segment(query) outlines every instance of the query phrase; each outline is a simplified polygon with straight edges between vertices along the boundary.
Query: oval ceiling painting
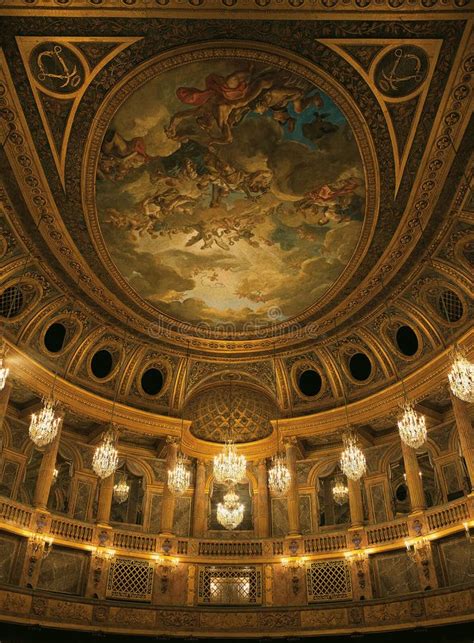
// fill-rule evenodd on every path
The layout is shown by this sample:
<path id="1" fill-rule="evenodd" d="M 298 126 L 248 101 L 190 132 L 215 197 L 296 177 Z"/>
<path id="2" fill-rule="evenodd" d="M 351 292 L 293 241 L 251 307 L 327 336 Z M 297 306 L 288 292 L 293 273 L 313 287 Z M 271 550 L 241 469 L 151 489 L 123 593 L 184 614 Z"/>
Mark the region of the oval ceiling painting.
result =
<path id="1" fill-rule="evenodd" d="M 362 230 L 365 202 L 364 174 L 357 143 L 346 117 L 329 96 L 303 76 L 265 62 L 223 57 L 190 62 L 165 70 L 130 91 L 109 124 L 98 161 L 96 189 L 98 219 L 111 259 L 134 291 L 171 318 L 211 329 L 263 327 L 298 316 L 329 289 L 351 258 Z"/>

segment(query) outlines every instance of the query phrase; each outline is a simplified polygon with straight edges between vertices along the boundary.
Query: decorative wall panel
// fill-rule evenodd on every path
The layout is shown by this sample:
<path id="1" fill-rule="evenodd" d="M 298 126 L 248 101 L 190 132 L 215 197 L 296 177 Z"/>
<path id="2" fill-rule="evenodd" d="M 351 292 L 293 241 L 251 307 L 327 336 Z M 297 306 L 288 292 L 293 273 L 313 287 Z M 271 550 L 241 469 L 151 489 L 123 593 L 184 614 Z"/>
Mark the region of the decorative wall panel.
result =
<path id="1" fill-rule="evenodd" d="M 306 569 L 306 575 L 308 602 L 314 602 L 344 600 L 351 598 L 352 594 L 352 589 L 350 568 L 345 560 L 330 560 L 311 563 Z"/>
<path id="2" fill-rule="evenodd" d="M 87 520 L 88 515 L 88 508 L 92 491 L 92 487 L 91 483 L 85 481 L 79 480 L 77 485 L 76 498 L 74 509 L 73 517 L 78 520 Z"/>
<path id="3" fill-rule="evenodd" d="M 151 601 L 154 571 L 153 565 L 149 561 L 124 558 L 117 558 L 111 563 L 108 577 L 106 595 L 109 598 L 114 598 L 139 601 Z"/>
<path id="4" fill-rule="evenodd" d="M 446 582 L 448 586 L 467 583 L 473 583 L 474 579 L 474 543 L 470 542 L 467 538 L 455 536 L 455 537 L 444 539 L 439 541 L 438 550 L 440 554 L 441 563 Z"/>
<path id="5" fill-rule="evenodd" d="M 19 468 L 19 463 L 12 461 L 5 460 L 4 463 L 0 486 L 0 494 L 5 496 L 12 499 Z"/>
<path id="6" fill-rule="evenodd" d="M 253 605 L 262 603 L 262 585 L 261 572 L 259 568 L 251 567 L 225 566 L 206 566 L 199 569 L 198 594 L 198 604 L 216 604 L 225 605 L 246 604 Z"/>
<path id="7" fill-rule="evenodd" d="M 377 597 L 387 597 L 406 594 L 410 592 L 415 592 L 421 590 L 416 564 L 410 561 L 405 552 L 401 551 L 399 552 L 388 553 L 373 556 L 373 564 L 371 568 L 374 576 L 373 583 Z"/>
<path id="8" fill-rule="evenodd" d="M 50 591 L 78 595 L 82 595 L 86 580 L 86 573 L 89 562 L 89 556 L 85 552 L 64 548 L 54 548 L 46 558 L 42 560 L 38 583 L 38 588 Z"/>
<path id="9" fill-rule="evenodd" d="M 312 533 L 312 523 L 311 500 L 311 495 L 301 495 L 299 498 L 299 511 L 300 525 L 301 533 L 304 535 Z"/>
<path id="10" fill-rule="evenodd" d="M 10 582 L 19 546 L 20 542 L 20 538 L 14 536 L 6 533 L 0 533 L 0 583 L 6 583 Z"/>
<path id="11" fill-rule="evenodd" d="M 383 483 L 372 485 L 371 484 L 370 489 L 371 502 L 373 513 L 373 519 L 376 523 L 380 522 L 384 522 L 388 520 L 385 496 L 385 492 Z"/>
<path id="12" fill-rule="evenodd" d="M 272 535 L 275 537 L 285 536 L 288 532 L 288 517 L 287 502 L 286 498 L 271 498 L 271 507 L 272 529 Z"/>
<path id="13" fill-rule="evenodd" d="M 160 533 L 161 521 L 161 514 L 162 498 L 162 494 L 158 493 L 152 493 L 150 501 L 150 516 L 149 527 L 151 532 L 156 533 Z"/>
<path id="14" fill-rule="evenodd" d="M 178 497 L 175 502 L 173 532 L 176 536 L 187 537 L 190 535 L 190 523 L 191 515 L 192 497 Z"/>

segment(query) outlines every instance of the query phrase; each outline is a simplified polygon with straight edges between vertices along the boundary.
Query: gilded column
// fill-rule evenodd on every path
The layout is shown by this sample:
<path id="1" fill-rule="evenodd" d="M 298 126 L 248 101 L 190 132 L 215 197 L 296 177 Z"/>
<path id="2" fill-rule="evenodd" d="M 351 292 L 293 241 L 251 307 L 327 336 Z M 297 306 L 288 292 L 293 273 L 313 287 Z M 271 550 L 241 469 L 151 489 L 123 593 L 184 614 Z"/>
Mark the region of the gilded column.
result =
<path id="1" fill-rule="evenodd" d="M 472 424 L 468 409 L 469 409 L 469 404 L 457 398 L 451 391 L 451 400 L 462 454 L 464 458 L 470 480 L 471 488 L 474 492 L 474 441 Z"/>
<path id="2" fill-rule="evenodd" d="M 0 391 L 0 436 L 2 433 L 3 425 L 7 412 L 10 395 L 12 388 L 12 383 L 7 381 L 2 391 Z M 3 468 L 2 462 L 3 462 L 2 450 L 3 452 L 3 444 L 0 438 L 0 473 Z"/>
<path id="3" fill-rule="evenodd" d="M 205 491 L 206 475 L 206 471 L 205 462 L 202 460 L 197 460 L 196 467 L 196 476 L 194 492 L 193 507 L 193 537 L 204 537 L 206 518 L 206 495 Z"/>
<path id="4" fill-rule="evenodd" d="M 12 388 L 11 382 L 6 381 L 4 388 L 0 392 L 0 429 L 2 428 L 4 419 L 5 419 L 7 411 L 10 396 Z"/>
<path id="5" fill-rule="evenodd" d="M 401 440 L 402 453 L 404 462 L 406 478 L 410 499 L 411 511 L 415 512 L 424 510 L 426 505 L 424 492 L 417 458 L 415 450 L 407 445 Z"/>
<path id="6" fill-rule="evenodd" d="M 363 525 L 364 521 L 364 517 L 362 495 L 360 480 L 355 481 L 347 477 L 349 504 L 351 519 L 351 527 L 359 527 Z"/>
<path id="7" fill-rule="evenodd" d="M 50 444 L 46 446 L 43 455 L 39 469 L 34 496 L 33 505 L 38 508 L 46 509 L 50 491 L 53 481 L 54 473 L 61 434 L 61 427 L 60 427 L 56 436 Z"/>
<path id="8" fill-rule="evenodd" d="M 296 438 L 293 437 L 287 440 L 285 444 L 287 464 L 291 477 L 290 485 L 287 496 L 288 514 L 289 535 L 300 535 L 299 507 L 299 503 L 296 466 Z"/>
<path id="9" fill-rule="evenodd" d="M 263 459 L 258 462 L 258 468 L 257 479 L 258 487 L 257 491 L 258 495 L 258 514 L 257 535 L 261 538 L 267 538 L 270 534 L 270 523 L 269 500 L 267 480 L 267 470 L 266 461 Z"/>
<path id="10" fill-rule="evenodd" d="M 110 520 L 111 507 L 113 495 L 113 490 L 115 482 L 115 474 L 112 474 L 100 482 L 97 515 L 97 522 L 103 524 L 107 524 Z"/>
<path id="11" fill-rule="evenodd" d="M 172 534 L 173 528 L 175 502 L 175 498 L 173 494 L 168 488 L 167 477 L 166 478 L 166 482 L 164 487 L 162 504 L 161 527 L 161 534 Z M 168 440 L 168 450 L 166 462 L 166 476 L 168 471 L 173 469 L 176 465 L 178 449 L 178 443 L 174 440 Z"/>

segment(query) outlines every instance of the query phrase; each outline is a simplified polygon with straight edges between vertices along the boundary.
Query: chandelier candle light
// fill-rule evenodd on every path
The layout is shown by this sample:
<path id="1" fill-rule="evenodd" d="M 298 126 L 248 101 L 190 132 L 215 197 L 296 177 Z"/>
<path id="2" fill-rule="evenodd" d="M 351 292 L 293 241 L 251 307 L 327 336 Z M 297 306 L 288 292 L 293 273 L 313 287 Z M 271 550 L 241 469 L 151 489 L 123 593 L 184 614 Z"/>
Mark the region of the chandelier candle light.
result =
<path id="1" fill-rule="evenodd" d="M 118 452 L 116 448 L 117 434 L 115 427 L 111 426 L 104 435 L 102 443 L 96 448 L 92 462 L 92 467 L 97 476 L 103 479 L 107 478 L 114 473 L 118 465 Z"/>
<path id="2" fill-rule="evenodd" d="M 348 497 L 348 487 L 344 483 L 342 476 L 338 476 L 336 479 L 334 484 L 332 488 L 332 492 L 334 500 L 338 505 L 342 506 L 347 501 Z"/>
<path id="3" fill-rule="evenodd" d="M 245 509 L 234 489 L 232 488 L 223 496 L 224 503 L 218 503 L 216 516 L 219 523 L 227 530 L 232 530 L 239 526 L 243 519 Z"/>
<path id="4" fill-rule="evenodd" d="M 425 442 L 427 437 L 426 420 L 424 415 L 418 413 L 411 402 L 406 401 L 403 407 L 403 413 L 397 423 L 400 436 L 404 443 L 410 447 L 415 449 L 420 447 Z"/>
<path id="5" fill-rule="evenodd" d="M 470 403 L 474 403 L 474 364 L 467 359 L 465 352 L 461 347 L 457 346 L 453 349 L 452 356 L 453 359 L 451 369 L 448 375 L 449 382 L 452 393 L 458 398 L 463 401 Z"/>
<path id="6" fill-rule="evenodd" d="M 130 486 L 127 481 L 126 475 L 122 472 L 120 479 L 118 483 L 114 485 L 113 490 L 113 496 L 116 501 L 121 504 L 127 500 L 129 495 Z"/>
<path id="7" fill-rule="evenodd" d="M 357 436 L 350 430 L 349 430 L 343 434 L 343 449 L 340 460 L 340 466 L 343 473 L 352 480 L 357 481 L 363 476 L 366 470 L 366 459 L 364 454 L 358 445 Z"/>
<path id="8" fill-rule="evenodd" d="M 184 493 L 189 486 L 191 475 L 189 470 L 187 467 L 188 460 L 183 454 L 179 454 L 175 466 L 172 470 L 168 470 L 168 487 L 171 492 L 176 495 L 180 495 Z"/>
<path id="9" fill-rule="evenodd" d="M 9 368 L 5 366 L 5 361 L 4 356 L 0 356 L 0 391 L 4 389 L 9 373 Z"/>
<path id="10" fill-rule="evenodd" d="M 58 403 L 51 397 L 47 398 L 43 398 L 43 407 L 37 412 L 32 414 L 29 429 L 29 436 L 36 446 L 41 447 L 45 446 L 51 443 L 57 435 L 62 423 L 62 418 L 57 412 Z"/>

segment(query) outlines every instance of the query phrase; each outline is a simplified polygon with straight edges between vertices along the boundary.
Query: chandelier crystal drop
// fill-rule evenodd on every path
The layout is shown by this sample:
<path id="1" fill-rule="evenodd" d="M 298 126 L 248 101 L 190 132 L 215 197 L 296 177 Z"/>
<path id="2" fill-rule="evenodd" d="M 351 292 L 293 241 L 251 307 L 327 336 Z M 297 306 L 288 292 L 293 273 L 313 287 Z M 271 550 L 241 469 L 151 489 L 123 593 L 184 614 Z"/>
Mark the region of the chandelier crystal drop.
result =
<path id="1" fill-rule="evenodd" d="M 348 501 L 348 487 L 344 483 L 344 479 L 340 476 L 336 478 L 336 479 L 334 484 L 332 488 L 332 492 L 334 500 L 337 504 L 341 506 Z"/>
<path id="2" fill-rule="evenodd" d="M 5 361 L 3 357 L 0 357 L 0 391 L 4 389 L 9 373 L 9 368 L 5 366 Z"/>
<path id="3" fill-rule="evenodd" d="M 245 478 L 246 472 L 246 458 L 242 455 L 238 455 L 235 444 L 230 440 L 225 443 L 223 451 L 214 458 L 214 464 L 213 469 L 216 482 L 230 486 L 237 484 Z"/>
<path id="4" fill-rule="evenodd" d="M 121 504 L 127 500 L 129 495 L 130 486 L 127 481 L 127 479 L 124 473 L 122 473 L 120 479 L 118 483 L 114 485 L 113 490 L 113 495 L 115 500 L 120 504 Z"/>
<path id="5" fill-rule="evenodd" d="M 340 459 L 340 466 L 343 473 L 352 480 L 356 481 L 360 479 L 366 471 L 366 459 L 364 454 L 358 445 L 357 437 L 352 431 L 348 431 L 343 436 L 343 445 L 344 447 Z"/>
<path id="6" fill-rule="evenodd" d="M 174 469 L 168 470 L 168 487 L 173 494 L 180 495 L 186 491 L 190 484 L 191 475 L 187 466 L 188 460 L 184 455 L 179 454 Z"/>
<path id="7" fill-rule="evenodd" d="M 287 493 L 291 482 L 291 475 L 286 463 L 286 458 L 282 455 L 277 454 L 272 459 L 272 465 L 268 472 L 268 484 L 272 494 L 278 496 L 282 496 Z"/>
<path id="8" fill-rule="evenodd" d="M 36 446 L 41 447 L 48 445 L 54 440 L 60 428 L 62 421 L 62 417 L 57 414 L 57 409 L 58 403 L 51 397 L 47 398 L 43 398 L 43 407 L 37 412 L 32 414 L 29 429 L 29 436 Z"/>
<path id="9" fill-rule="evenodd" d="M 453 359 L 451 369 L 448 375 L 449 382 L 452 393 L 459 399 L 469 403 L 474 403 L 474 364 L 468 360 L 463 349 L 459 347 L 454 347 L 452 355 Z"/>
<path id="10" fill-rule="evenodd" d="M 239 497 L 232 488 L 223 496 L 224 503 L 218 503 L 217 510 L 217 520 L 221 526 L 228 530 L 232 530 L 239 526 L 243 520 L 245 508 L 243 504 L 240 501 Z"/>
<path id="11" fill-rule="evenodd" d="M 92 467 L 97 476 L 103 479 L 107 478 L 114 473 L 118 465 L 118 452 L 116 448 L 116 431 L 111 427 L 104 435 L 102 443 L 96 448 L 92 462 Z"/>
<path id="12" fill-rule="evenodd" d="M 397 423 L 399 431 L 400 437 L 405 444 L 412 448 L 419 448 L 426 440 L 427 436 L 426 421 L 425 416 L 417 412 L 411 402 L 406 401 L 406 402 L 402 408 L 403 412 Z"/>

